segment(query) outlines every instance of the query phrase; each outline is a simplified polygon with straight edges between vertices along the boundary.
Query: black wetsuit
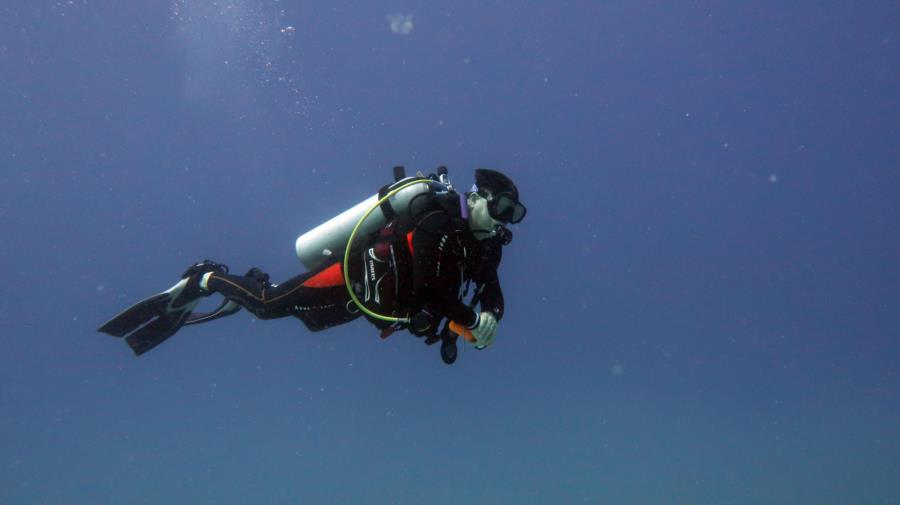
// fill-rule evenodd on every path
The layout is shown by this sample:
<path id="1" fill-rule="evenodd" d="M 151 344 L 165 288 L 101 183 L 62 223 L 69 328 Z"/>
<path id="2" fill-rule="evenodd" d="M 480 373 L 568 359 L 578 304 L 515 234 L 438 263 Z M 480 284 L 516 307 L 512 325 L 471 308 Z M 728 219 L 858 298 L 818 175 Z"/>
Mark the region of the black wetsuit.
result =
<path id="1" fill-rule="evenodd" d="M 476 240 L 460 216 L 458 195 L 433 196 L 413 219 L 396 218 L 358 250 L 351 251 L 349 264 L 351 284 L 356 294 L 375 313 L 404 317 L 425 313 L 431 324 L 422 334 L 434 334 L 441 318 L 471 326 L 478 322 L 477 312 L 464 301 L 471 294 L 485 311 L 492 311 L 498 320 L 503 317 L 504 302 L 497 271 L 501 259 L 502 245 L 499 239 Z M 249 278 L 215 272 L 208 279 L 207 288 L 237 303 L 261 319 L 268 319 L 292 316 L 299 318 L 313 332 L 354 320 L 362 314 L 351 299 L 345 285 L 341 252 L 336 260 L 313 271 L 296 276 L 276 286 Z M 383 329 L 391 324 L 375 319 L 369 321 Z"/>

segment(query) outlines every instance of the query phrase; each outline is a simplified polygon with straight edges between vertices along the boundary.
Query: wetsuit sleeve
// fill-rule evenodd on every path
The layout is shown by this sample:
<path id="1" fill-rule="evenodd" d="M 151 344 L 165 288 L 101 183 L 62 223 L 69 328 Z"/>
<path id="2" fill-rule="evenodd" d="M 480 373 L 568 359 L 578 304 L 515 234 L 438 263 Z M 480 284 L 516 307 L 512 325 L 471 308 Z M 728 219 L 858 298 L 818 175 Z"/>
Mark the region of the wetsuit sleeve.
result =
<path id="1" fill-rule="evenodd" d="M 477 313 L 459 300 L 458 288 L 460 280 L 460 272 L 450 250 L 452 237 L 450 233 L 451 227 L 450 218 L 443 211 L 432 211 L 420 220 L 413 235 L 414 260 L 413 265 L 413 287 L 416 297 L 429 312 L 468 326 L 474 325 L 477 320 Z"/>
<path id="2" fill-rule="evenodd" d="M 480 303 L 482 311 L 489 311 L 493 313 L 498 321 L 502 319 L 504 311 L 504 301 L 503 294 L 498 275 L 498 269 L 502 254 L 502 249 L 499 245 L 495 250 L 492 251 L 489 260 L 490 264 L 486 270 L 486 273 L 480 281 L 483 285 L 483 288 L 480 299 Z"/>

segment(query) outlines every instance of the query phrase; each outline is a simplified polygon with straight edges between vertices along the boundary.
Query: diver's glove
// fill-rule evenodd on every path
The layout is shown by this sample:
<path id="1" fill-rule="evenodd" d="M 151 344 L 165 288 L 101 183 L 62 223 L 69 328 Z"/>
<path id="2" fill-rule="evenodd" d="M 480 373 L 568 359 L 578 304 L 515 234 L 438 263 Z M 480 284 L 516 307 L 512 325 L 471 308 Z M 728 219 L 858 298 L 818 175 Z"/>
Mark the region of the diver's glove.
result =
<path id="1" fill-rule="evenodd" d="M 493 312 L 488 311 L 484 311 L 479 314 L 474 326 L 469 327 L 471 334 L 475 339 L 474 344 L 477 349 L 483 349 L 489 346 L 493 343 L 498 324 L 497 319 Z"/>

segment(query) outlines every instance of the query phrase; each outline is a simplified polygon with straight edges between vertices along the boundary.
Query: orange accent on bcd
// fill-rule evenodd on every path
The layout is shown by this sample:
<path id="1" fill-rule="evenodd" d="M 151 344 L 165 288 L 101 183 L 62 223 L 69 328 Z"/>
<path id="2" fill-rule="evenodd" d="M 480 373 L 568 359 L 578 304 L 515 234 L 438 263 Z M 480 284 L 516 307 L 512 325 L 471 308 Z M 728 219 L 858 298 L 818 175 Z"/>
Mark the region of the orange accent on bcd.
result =
<path id="1" fill-rule="evenodd" d="M 301 285 L 305 287 L 318 288 L 332 287 L 344 284 L 344 278 L 341 263 L 334 263 L 334 264 L 323 270 L 310 278 Z"/>
<path id="2" fill-rule="evenodd" d="M 414 231 L 411 231 L 407 233 L 407 242 L 409 251 L 411 255 L 414 254 L 413 239 L 413 235 Z"/>

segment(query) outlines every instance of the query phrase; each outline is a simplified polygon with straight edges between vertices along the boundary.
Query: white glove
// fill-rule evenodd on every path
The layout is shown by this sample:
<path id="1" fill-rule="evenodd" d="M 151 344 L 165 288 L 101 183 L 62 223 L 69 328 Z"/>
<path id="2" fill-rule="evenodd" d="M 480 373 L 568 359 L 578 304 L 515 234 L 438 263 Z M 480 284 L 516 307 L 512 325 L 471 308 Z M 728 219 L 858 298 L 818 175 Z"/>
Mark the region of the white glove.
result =
<path id="1" fill-rule="evenodd" d="M 475 343 L 476 348 L 482 349 L 489 346 L 493 343 L 498 324 L 498 322 L 494 314 L 489 311 L 484 311 L 479 316 L 474 327 L 470 328 L 472 334 L 475 338 Z"/>

